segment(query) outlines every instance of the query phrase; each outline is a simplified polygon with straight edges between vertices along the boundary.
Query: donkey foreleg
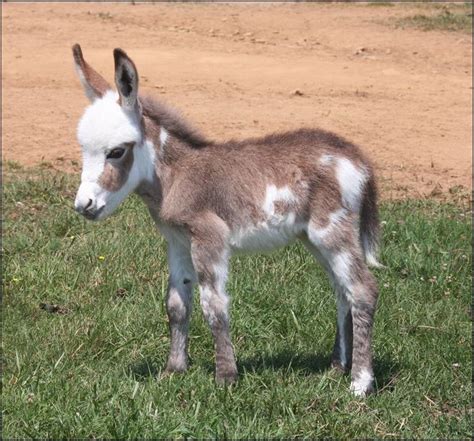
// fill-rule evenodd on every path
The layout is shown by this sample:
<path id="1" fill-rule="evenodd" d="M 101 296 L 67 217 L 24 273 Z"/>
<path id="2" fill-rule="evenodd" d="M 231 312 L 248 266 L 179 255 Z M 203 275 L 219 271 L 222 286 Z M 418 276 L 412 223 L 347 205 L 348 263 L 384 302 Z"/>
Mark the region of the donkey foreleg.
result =
<path id="1" fill-rule="evenodd" d="M 210 327 L 214 341 L 216 366 L 216 382 L 220 384 L 232 384 L 237 378 L 237 368 L 233 348 L 230 337 L 229 298 L 225 290 L 225 286 L 227 279 L 228 263 L 229 257 L 222 240 L 216 238 L 215 232 L 213 232 L 213 241 L 209 241 L 208 238 L 197 238 L 193 241 L 191 249 L 193 262 L 198 278 L 200 294 L 200 302 L 204 316 Z"/>
<path id="2" fill-rule="evenodd" d="M 166 300 L 166 307 L 169 321 L 170 335 L 170 351 L 166 367 L 166 372 L 182 372 L 186 370 L 188 366 L 188 338 L 189 322 L 192 310 L 192 302 L 193 284 L 195 281 L 195 275 L 189 250 L 179 243 L 172 241 L 168 241 L 168 261 L 170 274 Z"/>
<path id="3" fill-rule="evenodd" d="M 228 306 L 229 300 L 227 294 L 216 286 L 212 284 L 203 283 L 200 287 L 200 301 L 204 315 L 211 329 L 215 346 L 216 372 L 216 379 L 217 383 L 224 384 L 224 383 L 231 384 L 237 379 L 237 370 L 233 347 L 231 341 L 229 329 L 229 317 Z"/>

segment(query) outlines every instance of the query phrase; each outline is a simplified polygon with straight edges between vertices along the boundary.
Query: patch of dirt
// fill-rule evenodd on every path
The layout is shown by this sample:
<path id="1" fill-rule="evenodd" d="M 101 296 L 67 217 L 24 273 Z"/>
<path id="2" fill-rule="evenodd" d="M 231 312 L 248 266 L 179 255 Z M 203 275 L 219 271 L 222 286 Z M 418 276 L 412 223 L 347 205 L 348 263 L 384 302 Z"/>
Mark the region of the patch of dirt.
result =
<path id="1" fill-rule="evenodd" d="M 87 102 L 73 68 L 71 46 L 77 42 L 81 44 L 87 60 L 112 83 L 113 79 L 113 47 L 123 47 L 138 65 L 142 89 L 177 107 L 210 137 L 221 139 L 262 135 L 269 132 L 309 126 L 332 130 L 359 144 L 374 160 L 377 167 L 382 194 L 385 198 L 431 196 L 471 188 L 472 102 L 471 34 L 393 28 L 390 24 L 395 19 L 416 14 L 422 5 L 396 5 L 389 7 L 372 7 L 360 4 L 231 4 L 188 4 L 184 3 L 130 4 L 81 3 L 69 4 L 2 3 L 3 34 L 3 159 L 29 166 L 39 164 L 65 170 L 77 170 L 80 166 L 80 150 L 75 137 L 77 123 Z"/>

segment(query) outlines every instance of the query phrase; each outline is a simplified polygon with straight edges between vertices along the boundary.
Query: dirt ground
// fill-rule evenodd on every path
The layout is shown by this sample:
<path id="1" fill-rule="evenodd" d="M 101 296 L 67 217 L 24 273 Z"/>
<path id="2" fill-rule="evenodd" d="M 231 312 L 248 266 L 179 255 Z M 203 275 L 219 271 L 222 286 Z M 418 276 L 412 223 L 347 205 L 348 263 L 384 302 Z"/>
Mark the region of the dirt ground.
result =
<path id="1" fill-rule="evenodd" d="M 88 61 L 112 83 L 113 79 L 113 47 L 123 47 L 138 65 L 142 89 L 174 105 L 208 136 L 217 139 L 247 137 L 306 126 L 332 130 L 359 144 L 373 159 L 377 167 L 383 197 L 415 197 L 471 188 L 472 96 L 472 40 L 470 34 L 395 28 L 393 18 L 419 14 L 423 5 L 368 6 L 361 4 L 179 4 L 175 3 L 141 4 L 2 4 L 3 36 L 2 72 L 3 160 L 15 161 L 28 166 L 38 164 L 65 170 L 80 169 L 80 150 L 75 138 L 76 125 L 87 102 L 73 68 L 71 46 L 79 41 Z"/>

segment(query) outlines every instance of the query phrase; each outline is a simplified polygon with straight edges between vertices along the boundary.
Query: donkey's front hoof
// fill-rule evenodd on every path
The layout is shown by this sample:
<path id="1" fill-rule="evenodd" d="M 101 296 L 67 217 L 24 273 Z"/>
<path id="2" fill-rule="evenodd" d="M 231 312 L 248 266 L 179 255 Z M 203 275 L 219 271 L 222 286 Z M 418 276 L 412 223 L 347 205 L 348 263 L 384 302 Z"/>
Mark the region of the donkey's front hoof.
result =
<path id="1" fill-rule="evenodd" d="M 236 370 L 227 370 L 223 371 L 220 371 L 216 372 L 215 380 L 218 385 L 221 386 L 229 385 L 233 384 L 237 381 L 238 377 L 238 374 Z"/>
<path id="2" fill-rule="evenodd" d="M 366 396 L 374 393 L 374 389 L 372 385 L 370 387 L 366 388 L 365 389 L 360 387 L 352 381 L 350 388 L 350 389 L 354 396 L 359 397 L 366 397 Z"/>
<path id="3" fill-rule="evenodd" d="M 167 364 L 164 371 L 164 374 L 168 375 L 174 373 L 183 373 L 187 370 L 188 366 L 189 365 L 185 362 L 176 360 L 168 360 Z"/>

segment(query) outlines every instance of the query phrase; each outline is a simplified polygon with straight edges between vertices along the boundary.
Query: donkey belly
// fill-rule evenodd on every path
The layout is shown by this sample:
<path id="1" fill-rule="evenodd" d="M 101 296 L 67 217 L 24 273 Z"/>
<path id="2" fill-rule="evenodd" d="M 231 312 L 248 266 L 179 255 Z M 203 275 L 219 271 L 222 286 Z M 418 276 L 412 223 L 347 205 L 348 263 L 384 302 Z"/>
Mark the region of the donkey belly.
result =
<path id="1" fill-rule="evenodd" d="M 246 252 L 269 251 L 282 247 L 289 244 L 294 241 L 296 237 L 304 231 L 304 227 L 302 223 L 296 223 L 293 213 L 291 215 L 269 219 L 256 225 L 251 225 L 245 228 L 241 228 L 231 233 L 230 243 L 231 247 L 234 252 Z"/>

